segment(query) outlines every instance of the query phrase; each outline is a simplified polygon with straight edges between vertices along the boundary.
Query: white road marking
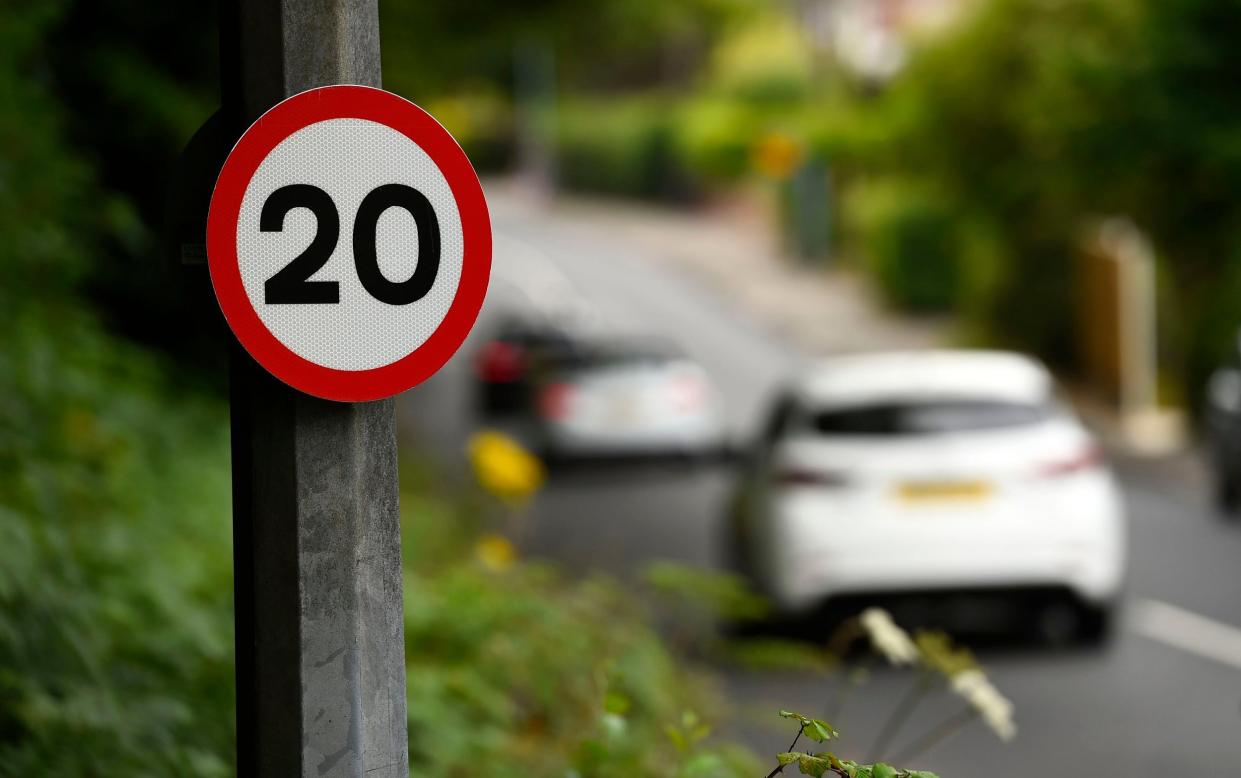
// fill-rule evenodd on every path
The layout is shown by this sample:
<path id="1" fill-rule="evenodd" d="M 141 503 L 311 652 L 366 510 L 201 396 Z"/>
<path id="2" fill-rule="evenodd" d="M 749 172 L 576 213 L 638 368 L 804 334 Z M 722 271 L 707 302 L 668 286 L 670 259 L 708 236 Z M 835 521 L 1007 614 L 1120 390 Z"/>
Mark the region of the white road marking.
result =
<path id="1" fill-rule="evenodd" d="M 1132 605 L 1129 622 L 1134 631 L 1148 638 L 1199 656 L 1214 660 L 1241 670 L 1241 629 L 1168 603 L 1147 599 L 1137 599 Z"/>

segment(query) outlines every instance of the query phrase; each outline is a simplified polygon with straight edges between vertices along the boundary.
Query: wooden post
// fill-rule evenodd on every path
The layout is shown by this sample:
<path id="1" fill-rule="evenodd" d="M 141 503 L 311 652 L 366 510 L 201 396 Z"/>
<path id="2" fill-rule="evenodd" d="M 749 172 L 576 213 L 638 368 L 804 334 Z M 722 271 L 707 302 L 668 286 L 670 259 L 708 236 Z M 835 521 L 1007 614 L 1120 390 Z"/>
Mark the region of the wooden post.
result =
<path id="1" fill-rule="evenodd" d="M 291 776 L 391 778 L 408 776 L 402 595 L 394 401 L 336 403 L 301 394 L 270 376 L 233 342 L 231 376 L 237 681 L 238 775 L 243 776 Z M 288 96 L 312 87 L 340 83 L 381 85 L 377 0 L 223 0 L 221 7 L 221 65 L 224 118 L 234 138 L 268 108 Z"/>

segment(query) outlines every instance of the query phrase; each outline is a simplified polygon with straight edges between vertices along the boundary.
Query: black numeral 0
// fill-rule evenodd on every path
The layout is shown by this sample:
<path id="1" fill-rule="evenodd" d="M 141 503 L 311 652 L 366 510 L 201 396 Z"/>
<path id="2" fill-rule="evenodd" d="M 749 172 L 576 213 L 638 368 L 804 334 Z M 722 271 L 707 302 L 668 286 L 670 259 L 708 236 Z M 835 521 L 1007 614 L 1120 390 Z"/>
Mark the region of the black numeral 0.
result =
<path id="1" fill-rule="evenodd" d="M 363 287 L 376 299 L 391 305 L 402 305 L 414 302 L 425 296 L 434 285 L 440 264 L 441 240 L 438 219 L 428 199 L 421 192 L 402 184 L 385 184 L 369 192 L 359 207 L 353 229 L 353 250 L 356 270 Z M 294 208 L 306 207 L 318 221 L 316 235 L 306 250 L 264 283 L 264 302 L 268 304 L 339 303 L 339 284 L 334 281 L 309 281 L 310 277 L 326 263 L 338 242 L 340 229 L 338 212 L 329 195 L 314 185 L 294 184 L 276 189 L 265 202 L 260 215 L 260 232 L 282 231 L 285 215 Z M 391 207 L 402 207 L 414 217 L 418 238 L 418 261 L 411 277 L 402 282 L 392 282 L 379 269 L 376 243 L 378 219 Z"/>
<path id="2" fill-rule="evenodd" d="M 417 301 L 427 294 L 435 283 L 440 261 L 440 231 L 437 217 L 428 199 L 419 191 L 401 184 L 388 184 L 377 187 L 366 195 L 359 207 L 353 228 L 353 248 L 355 265 L 362 285 L 376 299 L 392 305 L 403 305 Z M 378 218 L 390 207 L 402 207 L 414 217 L 418 238 L 418 260 L 412 276 L 403 282 L 392 282 L 383 276 L 378 265 L 376 242 Z"/>

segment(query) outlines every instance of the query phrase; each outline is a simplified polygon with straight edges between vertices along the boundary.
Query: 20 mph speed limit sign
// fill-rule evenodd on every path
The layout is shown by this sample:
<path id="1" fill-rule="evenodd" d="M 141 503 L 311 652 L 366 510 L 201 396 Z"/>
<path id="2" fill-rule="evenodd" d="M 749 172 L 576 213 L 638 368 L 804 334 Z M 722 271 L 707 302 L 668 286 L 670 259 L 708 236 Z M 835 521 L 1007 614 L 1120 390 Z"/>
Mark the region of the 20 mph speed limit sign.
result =
<path id="1" fill-rule="evenodd" d="M 244 133 L 226 160 L 215 186 L 208 218 L 207 252 L 212 284 L 228 325 L 251 356 L 279 379 L 305 393 L 332 400 L 363 401 L 384 398 L 414 386 L 436 372 L 459 348 L 476 320 L 487 289 L 491 263 L 491 229 L 485 200 L 474 170 L 460 147 L 443 127 L 417 106 L 384 90 L 348 85 L 318 88 L 295 95 L 271 108 Z"/>

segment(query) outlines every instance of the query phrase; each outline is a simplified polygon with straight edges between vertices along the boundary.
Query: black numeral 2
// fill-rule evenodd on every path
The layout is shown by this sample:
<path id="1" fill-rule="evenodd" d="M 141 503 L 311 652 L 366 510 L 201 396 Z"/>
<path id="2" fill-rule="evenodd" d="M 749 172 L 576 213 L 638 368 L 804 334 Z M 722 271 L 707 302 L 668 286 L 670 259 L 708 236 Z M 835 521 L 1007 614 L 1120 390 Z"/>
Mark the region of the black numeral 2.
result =
<path id="1" fill-rule="evenodd" d="M 377 300 L 392 305 L 410 304 L 424 297 L 434 285 L 440 264 L 441 240 L 438 219 L 428 199 L 419 191 L 403 184 L 385 184 L 367 193 L 358 210 L 353 227 L 353 251 L 356 271 L 364 288 Z M 339 240 L 340 227 L 338 211 L 330 196 L 320 188 L 305 183 L 280 187 L 267 198 L 260 214 L 260 232 L 280 232 L 285 218 L 293 208 L 305 207 L 315 216 L 317 224 L 315 237 L 304 251 L 264 283 L 265 304 L 340 303 L 339 282 L 308 280 L 327 262 Z M 395 283 L 385 277 L 379 268 L 376 243 L 378 219 L 391 207 L 401 207 L 414 217 L 418 238 L 418 260 L 411 278 Z"/>

